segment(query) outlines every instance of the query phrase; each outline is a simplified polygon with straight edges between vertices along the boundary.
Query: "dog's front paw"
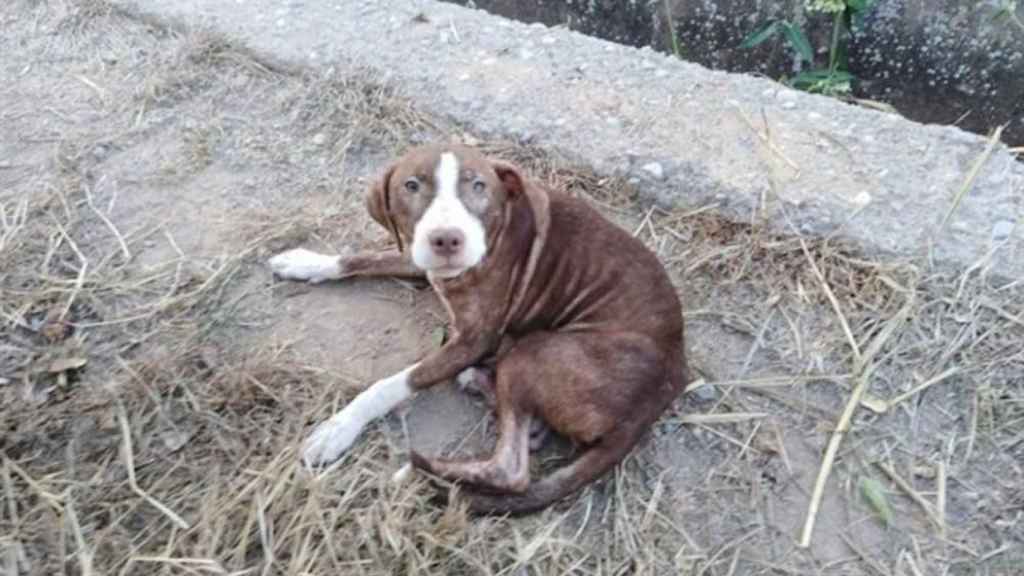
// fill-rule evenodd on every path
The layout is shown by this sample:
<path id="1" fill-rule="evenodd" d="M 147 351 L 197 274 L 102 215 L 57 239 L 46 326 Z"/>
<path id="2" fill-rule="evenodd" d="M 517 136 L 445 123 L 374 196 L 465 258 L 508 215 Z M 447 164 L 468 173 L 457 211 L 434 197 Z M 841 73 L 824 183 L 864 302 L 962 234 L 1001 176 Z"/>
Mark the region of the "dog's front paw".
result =
<path id="1" fill-rule="evenodd" d="M 303 459 L 307 467 L 312 468 L 329 464 L 338 459 L 354 442 L 362 430 L 363 425 L 351 418 L 338 414 L 319 425 L 307 439 L 303 448 Z"/>
<path id="2" fill-rule="evenodd" d="M 276 255 L 269 259 L 268 263 L 274 274 L 283 279 L 306 281 L 313 283 L 318 283 L 328 280 L 340 279 L 342 270 L 339 257 L 317 253 L 306 249 L 299 248 L 286 251 Z"/>

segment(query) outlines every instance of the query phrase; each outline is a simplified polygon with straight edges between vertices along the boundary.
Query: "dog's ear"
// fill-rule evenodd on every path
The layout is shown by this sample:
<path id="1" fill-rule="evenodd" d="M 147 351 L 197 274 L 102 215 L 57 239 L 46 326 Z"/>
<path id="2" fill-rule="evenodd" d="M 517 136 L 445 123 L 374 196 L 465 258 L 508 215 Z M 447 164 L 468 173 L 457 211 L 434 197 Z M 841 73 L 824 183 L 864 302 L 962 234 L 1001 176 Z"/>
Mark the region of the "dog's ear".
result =
<path id="1" fill-rule="evenodd" d="M 382 226 L 389 230 L 397 243 L 400 252 L 404 250 L 403 242 L 396 225 L 392 211 L 391 204 L 390 181 L 397 165 L 393 163 L 370 187 L 367 193 L 366 200 L 367 209 L 371 217 Z"/>
<path id="2" fill-rule="evenodd" d="M 494 170 L 498 178 L 502 183 L 510 200 L 518 197 L 523 194 L 524 188 L 524 182 L 520 170 L 512 164 L 504 161 L 495 160 L 491 162 Z"/>

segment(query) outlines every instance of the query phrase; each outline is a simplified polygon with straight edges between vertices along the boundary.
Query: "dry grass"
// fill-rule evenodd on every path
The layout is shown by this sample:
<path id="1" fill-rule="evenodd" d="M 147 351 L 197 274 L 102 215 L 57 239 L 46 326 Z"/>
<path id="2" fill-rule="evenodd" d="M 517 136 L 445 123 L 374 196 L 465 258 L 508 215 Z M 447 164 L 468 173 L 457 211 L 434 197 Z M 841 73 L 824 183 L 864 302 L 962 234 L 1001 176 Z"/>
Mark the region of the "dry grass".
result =
<path id="1" fill-rule="evenodd" d="M 695 368 L 713 391 L 709 401 L 686 397 L 656 428 L 651 448 L 634 454 L 614 475 L 570 502 L 525 520 L 471 519 L 458 507 L 436 508 L 422 479 L 395 486 L 389 479 L 404 461 L 404 444 L 376 428 L 330 473 L 314 477 L 300 467 L 294 450 L 308 427 L 366 383 L 317 364 L 292 347 L 259 339 L 275 312 L 258 304 L 269 289 L 259 260 L 268 253 L 303 242 L 345 245 L 355 242 L 362 185 L 346 173 L 337 178 L 339 208 L 322 210 L 305 197 L 270 199 L 235 213 L 230 241 L 215 256 L 198 258 L 181 249 L 166 225 L 126 226 L 100 185 L 104 159 L 94 155 L 98 141 L 131 150 L 151 140 L 166 117 L 200 110 L 212 121 L 184 127 L 181 151 L 155 172 L 161 185 L 180 185 L 238 160 L 298 175 L 296 189 L 316 189 L 315 158 L 333 167 L 321 175 L 331 179 L 363 159 L 387 157 L 409 140 L 437 133 L 436 123 L 416 112 L 393 90 L 357 71 L 323 77 L 266 63 L 242 48 L 208 33 L 185 34 L 180 27 L 164 30 L 177 49 L 160 52 L 122 92 L 97 80 L 113 130 L 66 132 L 42 172 L 10 178 L 0 196 L 0 423 L 0 564 L 8 574 L 745 574 L 974 573 L 1007 574 L 1020 561 L 1024 443 L 1024 285 L 1007 283 L 983 267 L 954 273 L 868 258 L 835 241 L 775 234 L 753 223 L 729 222 L 707 209 L 664 211 L 647 206 L 624 181 L 600 178 L 543 150 L 497 142 L 475 143 L 596 204 L 658 251 L 688 304 L 691 346 L 723 333 L 747 346 L 737 358 L 694 353 Z M 872 510 L 851 488 L 861 477 L 881 480 L 898 531 L 889 547 L 862 541 L 852 527 L 840 527 L 841 558 L 795 548 L 802 515 L 784 531 L 772 503 L 799 494 L 801 513 L 813 488 L 819 453 L 802 467 L 795 438 L 807 438 L 819 452 L 838 425 L 843 433 L 823 496 L 836 496 L 870 525 Z M 154 26 L 87 2 L 45 4 L 80 42 L 111 24 L 134 31 Z M 237 134 L 219 118 L 240 93 L 276 85 L 284 96 L 246 119 L 252 128 Z M 161 262 L 139 262 L 155 239 L 174 245 L 173 256 Z M 887 406 L 883 413 L 852 409 L 840 420 L 843 405 L 857 407 L 855 389 Z M 689 460 L 660 460 L 689 441 Z"/>

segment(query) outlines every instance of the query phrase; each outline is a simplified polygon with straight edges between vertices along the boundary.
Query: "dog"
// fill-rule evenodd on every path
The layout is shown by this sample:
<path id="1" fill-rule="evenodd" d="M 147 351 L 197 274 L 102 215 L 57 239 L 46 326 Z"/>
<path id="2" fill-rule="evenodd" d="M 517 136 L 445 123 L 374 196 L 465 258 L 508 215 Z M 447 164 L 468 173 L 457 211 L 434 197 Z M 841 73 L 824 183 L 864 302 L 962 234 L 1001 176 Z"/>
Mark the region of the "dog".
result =
<path id="1" fill-rule="evenodd" d="M 465 146 L 427 145 L 411 149 L 389 167 L 369 189 L 366 202 L 370 216 L 393 236 L 398 251 L 335 256 L 295 248 L 272 257 L 268 265 L 279 278 L 315 282 L 374 276 L 427 279 L 444 305 L 451 319 L 450 339 L 421 361 L 373 384 L 311 433 L 303 448 L 303 459 L 310 467 L 329 464 L 349 448 L 366 426 L 421 390 L 454 379 L 463 387 L 483 395 L 495 409 L 498 437 L 492 454 L 486 458 L 444 459 L 410 453 L 411 466 L 459 485 L 471 512 L 486 514 L 522 514 L 541 510 L 603 476 L 626 456 L 685 387 L 687 370 L 681 300 L 660 261 L 642 242 L 609 221 L 583 201 L 526 179 L 518 167 Z M 533 483 L 529 475 L 529 456 L 550 429 L 574 442 L 582 450 L 572 462 Z"/>

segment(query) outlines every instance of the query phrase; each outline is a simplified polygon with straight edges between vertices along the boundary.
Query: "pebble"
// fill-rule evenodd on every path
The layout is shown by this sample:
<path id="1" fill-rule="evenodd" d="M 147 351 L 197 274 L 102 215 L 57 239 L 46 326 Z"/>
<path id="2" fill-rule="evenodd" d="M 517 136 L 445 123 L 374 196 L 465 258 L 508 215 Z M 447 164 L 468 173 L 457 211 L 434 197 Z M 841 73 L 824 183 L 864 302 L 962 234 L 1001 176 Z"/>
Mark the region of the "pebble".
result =
<path id="1" fill-rule="evenodd" d="M 795 102 L 791 100 L 787 100 L 782 103 L 782 108 L 787 110 L 791 110 L 797 107 Z"/>
<path id="2" fill-rule="evenodd" d="M 658 162 L 650 162 L 642 166 L 642 169 L 658 180 L 663 180 L 665 176 L 664 169 L 662 165 Z"/>
<path id="3" fill-rule="evenodd" d="M 405 484 L 413 475 L 413 469 L 411 464 L 406 463 L 393 474 L 391 479 L 393 483 L 400 485 Z"/>
<path id="4" fill-rule="evenodd" d="M 993 227 L 992 234 L 993 239 L 999 242 L 1007 240 L 1013 232 L 1014 225 L 1013 222 L 1006 220 L 1002 220 L 995 223 Z"/>
<path id="5" fill-rule="evenodd" d="M 317 134 L 313 136 L 312 140 L 315 145 L 320 146 L 324 145 L 327 139 L 325 134 L 321 133 L 317 133 Z"/>
<path id="6" fill-rule="evenodd" d="M 707 402 L 715 400 L 717 397 L 717 389 L 713 386 L 705 384 L 697 387 L 688 393 L 701 401 Z"/>
<path id="7" fill-rule="evenodd" d="M 853 201 L 857 204 L 863 206 L 869 204 L 872 200 L 872 196 L 867 191 L 862 191 L 854 197 Z"/>

